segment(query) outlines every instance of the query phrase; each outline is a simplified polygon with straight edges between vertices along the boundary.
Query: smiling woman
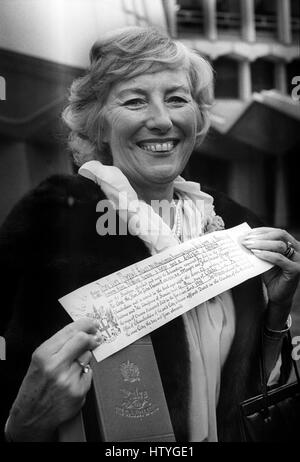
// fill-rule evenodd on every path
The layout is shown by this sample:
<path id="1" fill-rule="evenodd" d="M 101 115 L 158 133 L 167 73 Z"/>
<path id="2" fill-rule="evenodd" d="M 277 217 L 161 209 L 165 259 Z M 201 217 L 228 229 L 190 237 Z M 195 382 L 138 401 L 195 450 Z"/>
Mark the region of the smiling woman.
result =
<path id="1" fill-rule="evenodd" d="M 148 124 L 153 124 L 153 114 L 149 119 L 149 110 L 153 110 L 153 103 L 157 104 L 157 94 L 162 91 L 166 94 L 161 95 L 165 108 L 173 109 L 181 107 L 188 103 L 193 106 L 197 115 L 198 127 L 197 139 L 200 144 L 209 127 L 208 110 L 212 102 L 212 70 L 208 62 L 198 54 L 188 49 L 179 42 L 175 42 L 151 28 L 145 28 L 131 27 L 107 34 L 103 39 L 95 44 L 91 51 L 91 67 L 84 77 L 75 81 L 72 86 L 70 94 L 70 103 L 63 114 L 64 121 L 71 128 L 70 146 L 75 156 L 75 160 L 78 165 L 82 165 L 86 161 L 101 157 L 105 164 L 112 163 L 111 151 L 102 132 L 104 125 L 103 117 L 106 111 L 122 107 L 145 112 L 145 104 L 148 111 Z M 165 88 L 156 89 L 156 95 L 151 95 L 151 105 L 147 106 L 149 96 L 147 85 L 161 70 L 165 76 Z M 158 106 L 159 112 L 155 118 L 167 114 L 161 111 L 162 107 Z M 149 81 L 141 81 L 142 76 Z M 162 123 L 170 125 L 170 120 Z"/>
<path id="2" fill-rule="evenodd" d="M 106 102 L 103 116 L 104 120 L 103 139 L 110 147 L 114 165 L 124 173 L 140 197 L 144 198 L 149 203 L 153 198 L 153 184 L 170 183 L 182 172 L 188 160 L 195 145 L 199 115 L 199 109 L 191 96 L 186 71 L 166 70 L 139 76 L 114 85 Z M 172 200 L 172 196 L 160 198 Z M 150 185 L 147 192 L 146 185 Z"/>
<path id="3" fill-rule="evenodd" d="M 254 228 L 243 241 L 243 245 L 260 258 L 276 265 L 262 277 L 254 278 L 199 305 L 153 332 L 151 336 L 174 431 L 177 441 L 242 441 L 243 435 L 239 427 L 238 404 L 259 392 L 259 356 L 264 355 L 267 375 L 271 374 L 272 381 L 283 380 L 289 369 L 289 361 L 285 360 L 284 338 L 291 322 L 286 325 L 300 271 L 300 243 L 284 230 L 261 227 L 258 219 L 250 212 L 217 192 L 204 192 L 198 184 L 186 181 L 180 176 L 196 144 L 200 145 L 209 127 L 209 108 L 212 103 L 212 68 L 202 57 L 155 29 L 132 27 L 112 32 L 94 45 L 90 53 L 91 63 L 84 76 L 73 83 L 63 118 L 70 130 L 69 144 L 80 171 L 75 176 L 52 176 L 24 198 L 11 213 L 0 232 L 0 258 L 2 302 L 6 309 L 0 311 L 2 325 L 0 333 L 7 341 L 7 363 L 12 365 L 6 380 L 0 382 L 5 400 L 6 439 L 20 441 L 55 441 L 58 427 L 76 414 L 83 405 L 91 383 L 90 353 L 101 341 L 98 324 L 87 318 L 71 323 L 57 299 L 82 286 L 176 245 L 214 230 L 231 227 L 246 221 Z M 104 213 L 99 205 L 109 200 L 124 222 L 111 233 L 96 232 L 97 212 Z M 161 214 L 161 204 L 166 204 L 171 213 Z"/>

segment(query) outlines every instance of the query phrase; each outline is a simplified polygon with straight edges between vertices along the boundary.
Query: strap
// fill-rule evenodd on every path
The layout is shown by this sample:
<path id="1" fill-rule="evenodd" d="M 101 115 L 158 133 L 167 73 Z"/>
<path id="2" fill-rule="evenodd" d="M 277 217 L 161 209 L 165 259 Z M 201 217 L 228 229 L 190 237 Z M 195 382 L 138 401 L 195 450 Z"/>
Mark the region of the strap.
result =
<path id="1" fill-rule="evenodd" d="M 269 417 L 268 400 L 267 378 L 265 363 L 264 352 L 264 328 L 262 328 L 261 331 L 261 349 L 259 357 L 260 359 L 259 363 L 260 369 L 261 388 L 263 397 L 263 405 L 265 414 L 264 418 L 266 419 Z"/>

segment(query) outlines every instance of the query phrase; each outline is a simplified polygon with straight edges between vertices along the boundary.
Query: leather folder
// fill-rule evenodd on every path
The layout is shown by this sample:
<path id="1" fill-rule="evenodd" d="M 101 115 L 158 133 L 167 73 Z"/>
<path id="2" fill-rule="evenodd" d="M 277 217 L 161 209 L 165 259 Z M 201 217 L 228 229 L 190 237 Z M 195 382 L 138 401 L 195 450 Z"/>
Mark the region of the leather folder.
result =
<path id="1" fill-rule="evenodd" d="M 80 441 L 127 442 L 174 442 L 175 438 L 156 360 L 150 336 L 146 336 L 109 357 L 99 363 L 93 358 L 91 362 L 93 373 L 93 383 L 82 411 L 75 417 L 60 427 L 59 434 L 60 441 Z"/>

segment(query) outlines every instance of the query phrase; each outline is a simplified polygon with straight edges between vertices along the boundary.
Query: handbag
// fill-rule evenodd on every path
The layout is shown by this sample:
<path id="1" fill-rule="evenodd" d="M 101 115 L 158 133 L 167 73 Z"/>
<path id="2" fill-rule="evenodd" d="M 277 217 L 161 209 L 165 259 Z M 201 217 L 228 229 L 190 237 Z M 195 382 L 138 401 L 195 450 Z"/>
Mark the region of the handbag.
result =
<path id="1" fill-rule="evenodd" d="M 278 442 L 299 441 L 300 423 L 300 379 L 296 361 L 292 358 L 296 379 L 293 383 L 286 384 L 273 389 L 268 390 L 264 359 L 262 354 L 260 357 L 260 373 L 262 394 L 246 400 L 240 403 L 240 424 L 243 441 L 248 442 Z M 289 345 L 291 351 L 292 346 L 290 333 L 288 332 Z"/>

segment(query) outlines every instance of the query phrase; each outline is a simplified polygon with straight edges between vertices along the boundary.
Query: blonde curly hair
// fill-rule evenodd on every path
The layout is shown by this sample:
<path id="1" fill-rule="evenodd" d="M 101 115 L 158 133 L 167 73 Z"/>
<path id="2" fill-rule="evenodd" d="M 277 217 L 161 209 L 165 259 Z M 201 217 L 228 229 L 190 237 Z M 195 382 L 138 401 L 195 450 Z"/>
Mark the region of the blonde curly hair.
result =
<path id="1" fill-rule="evenodd" d="M 69 103 L 62 113 L 63 122 L 70 128 L 69 146 L 73 154 L 74 162 L 79 166 L 90 160 L 99 159 L 106 164 L 112 164 L 112 158 L 109 147 L 102 139 L 105 104 L 113 84 L 139 75 L 169 69 L 186 69 L 192 95 L 199 109 L 199 124 L 201 128 L 197 137 L 197 144 L 201 143 L 209 128 L 209 118 L 208 111 L 212 103 L 212 95 L 213 73 L 211 66 L 204 58 L 181 43 L 173 40 L 162 32 L 152 27 L 138 27 L 134 26 L 112 31 L 94 44 L 90 52 L 90 65 L 84 76 L 77 79 L 71 85 L 69 97 Z"/>

